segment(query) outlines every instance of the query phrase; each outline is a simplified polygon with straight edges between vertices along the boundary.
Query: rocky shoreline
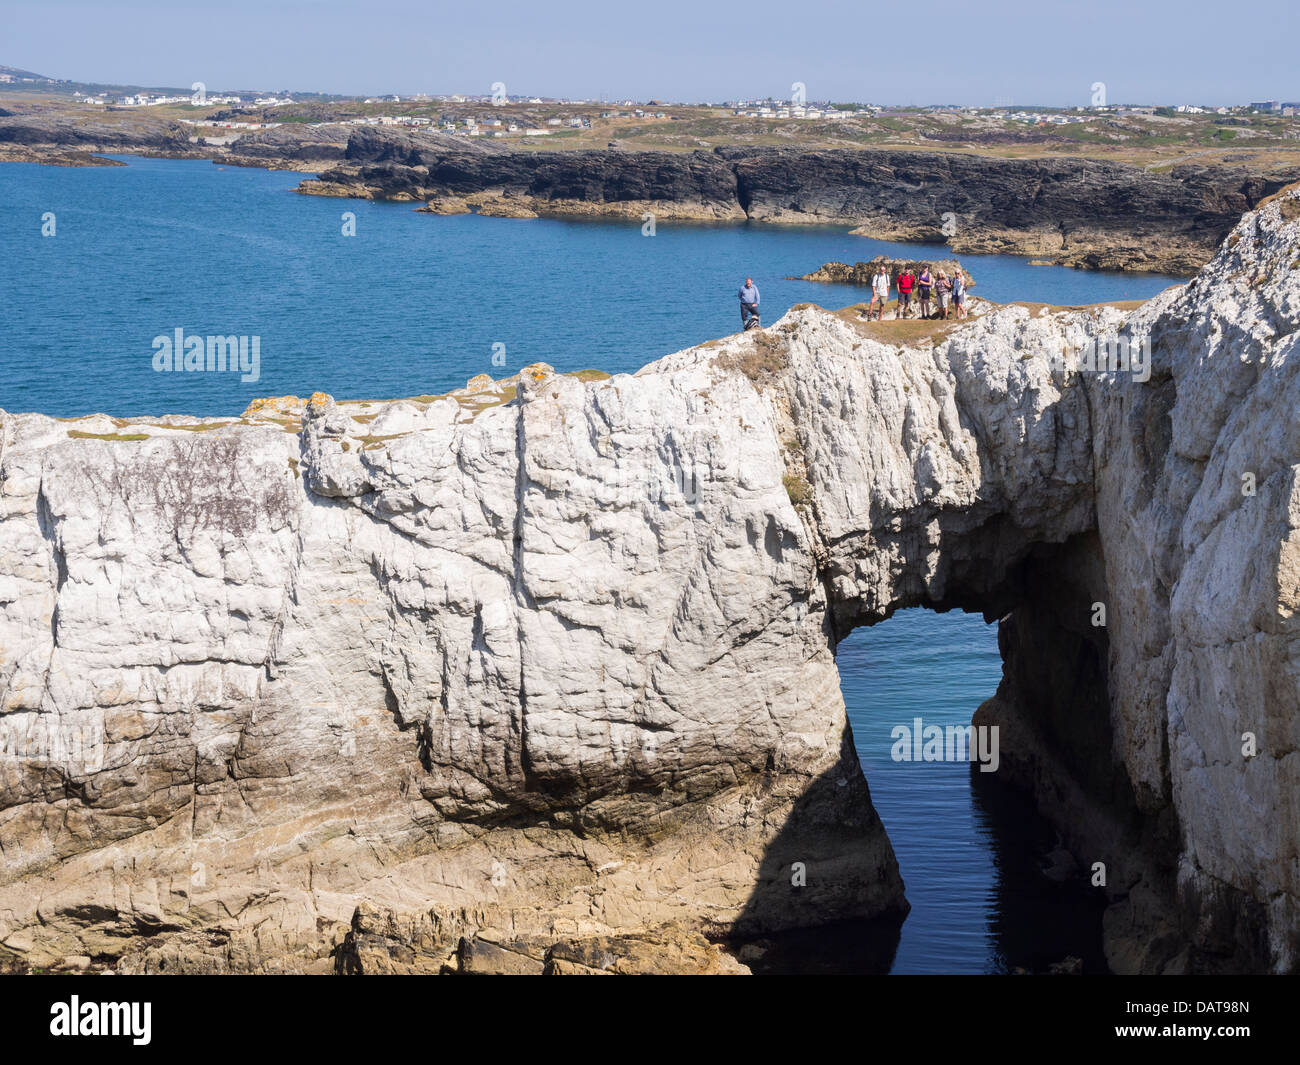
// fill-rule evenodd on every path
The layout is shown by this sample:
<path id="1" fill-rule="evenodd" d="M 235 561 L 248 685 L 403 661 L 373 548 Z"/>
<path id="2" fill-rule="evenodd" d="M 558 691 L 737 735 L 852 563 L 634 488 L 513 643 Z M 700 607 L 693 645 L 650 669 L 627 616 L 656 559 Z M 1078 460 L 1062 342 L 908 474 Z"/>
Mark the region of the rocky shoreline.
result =
<path id="1" fill-rule="evenodd" d="M 350 136 L 344 161 L 299 186 L 307 194 L 417 202 L 433 213 L 478 212 L 511 217 L 601 217 L 639 219 L 649 213 L 662 220 L 852 225 L 857 234 L 888 240 L 943 243 L 959 253 L 1016 254 L 1079 268 L 1192 274 L 1201 267 L 1244 212 L 1300 175 L 1300 170 L 1265 176 L 1238 167 L 1181 166 L 1165 172 L 1079 159 L 1012 160 L 965 154 L 894 150 L 818 150 L 721 148 L 687 153 L 619 151 L 528 151 L 465 143 L 463 138 L 366 129 Z"/>
<path id="2" fill-rule="evenodd" d="M 855 234 L 884 240 L 946 244 L 955 254 L 1012 254 L 1083 269 L 1192 274 L 1205 263 L 1242 214 L 1289 182 L 1300 180 L 1300 168 L 1265 174 L 1243 167 L 1182 165 L 1165 171 L 1071 157 L 1018 160 L 946 151 L 870 149 L 717 148 L 697 151 L 527 150 L 468 138 L 335 123 L 290 125 L 230 134 L 228 139 L 194 142 L 190 126 L 141 116 L 126 124 L 26 114 L 0 116 L 0 160 L 103 166 L 92 153 L 137 154 L 313 172 L 298 188 L 306 194 L 417 203 L 426 213 L 477 213 L 497 217 L 602 218 L 641 222 L 648 213 L 663 221 L 852 226 Z"/>

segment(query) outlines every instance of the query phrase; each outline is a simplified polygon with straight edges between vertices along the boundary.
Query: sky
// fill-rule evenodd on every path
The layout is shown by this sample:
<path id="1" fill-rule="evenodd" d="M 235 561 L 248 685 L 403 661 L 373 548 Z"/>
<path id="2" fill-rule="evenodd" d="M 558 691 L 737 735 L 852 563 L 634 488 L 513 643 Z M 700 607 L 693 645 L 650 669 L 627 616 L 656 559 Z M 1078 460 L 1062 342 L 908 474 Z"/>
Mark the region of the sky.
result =
<path id="1" fill-rule="evenodd" d="M 443 93 L 490 94 L 500 81 L 508 94 L 682 102 L 791 96 L 794 83 L 804 84 L 806 98 L 907 105 L 946 103 L 980 106 L 1084 106 L 1094 103 L 1099 82 L 1109 103 L 1237 103 L 1268 99 L 1300 100 L 1300 64 L 1295 55 L 1300 19 L 1298 0 L 1259 0 L 1239 8 L 1198 0 L 1074 0 L 1068 4 L 935 0 L 924 4 L 831 0 L 818 4 L 660 0 L 652 3 L 576 0 L 459 0 L 454 4 L 408 0 L 208 0 L 0 0 L 0 63 L 59 78 L 106 83 L 185 87 L 201 80 L 210 92 L 228 89 L 315 91 L 352 95 Z"/>

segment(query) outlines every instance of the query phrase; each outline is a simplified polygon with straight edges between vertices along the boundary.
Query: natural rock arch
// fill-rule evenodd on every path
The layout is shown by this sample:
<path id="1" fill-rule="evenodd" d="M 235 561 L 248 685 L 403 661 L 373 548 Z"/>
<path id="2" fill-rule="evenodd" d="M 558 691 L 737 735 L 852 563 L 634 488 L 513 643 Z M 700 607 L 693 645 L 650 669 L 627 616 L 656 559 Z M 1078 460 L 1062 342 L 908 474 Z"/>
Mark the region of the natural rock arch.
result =
<path id="1" fill-rule="evenodd" d="M 512 383 L 378 407 L 313 400 L 254 405 L 240 425 L 131 425 L 4 414 L 0 426 L 0 688 L 3 692 L 1 947 L 19 964 L 52 964 L 69 955 L 121 956 L 123 968 L 314 968 L 342 952 L 363 969 L 477 965 L 457 942 L 496 943 L 521 966 L 582 966 L 592 936 L 634 968 L 653 956 L 707 969 L 724 963 L 689 929 L 788 924 L 899 911 L 902 885 L 848 740 L 833 650 L 843 633 L 913 604 L 1003 615 L 1004 684 L 980 713 L 1004 728 L 1003 757 L 1084 856 L 1109 863 L 1111 963 L 1121 969 L 1294 967 L 1297 917 L 1294 721 L 1300 442 L 1290 416 L 1300 399 L 1295 340 L 1300 295 L 1293 196 L 1251 214 L 1196 281 L 1135 309 L 1007 307 L 926 338 L 862 329 L 849 314 L 797 308 L 771 328 L 670 356 L 636 374 L 598 380 L 535 368 Z M 1151 380 L 1078 372 L 1065 358 L 1089 340 L 1122 334 L 1153 351 Z M 819 870 L 796 902 L 763 893 L 763 863 L 777 837 L 798 838 Z M 1256 759 L 1236 753 L 1242 731 L 1261 738 Z M 1094 602 L 1108 606 L 1104 635 L 1089 623 Z M 166 933 L 142 946 L 129 932 Z"/>

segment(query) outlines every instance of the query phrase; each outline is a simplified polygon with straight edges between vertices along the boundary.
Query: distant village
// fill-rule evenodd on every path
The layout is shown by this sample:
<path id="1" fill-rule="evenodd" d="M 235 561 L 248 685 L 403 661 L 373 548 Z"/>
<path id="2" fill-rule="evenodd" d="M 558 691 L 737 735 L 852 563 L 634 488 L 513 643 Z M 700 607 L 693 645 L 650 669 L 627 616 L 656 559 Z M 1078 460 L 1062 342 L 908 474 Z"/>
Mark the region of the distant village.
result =
<path id="1" fill-rule="evenodd" d="M 338 124 L 434 129 L 446 135 L 473 137 L 544 137 L 568 130 L 591 130 L 594 116 L 602 120 L 680 121 L 684 116 L 627 100 L 615 105 L 589 100 L 514 98 L 504 101 L 456 94 L 440 97 L 391 95 L 364 99 L 366 105 L 393 103 L 441 105 L 437 118 L 411 114 L 380 114 L 338 119 L 311 125 Z M 740 100 L 692 105 L 659 105 L 727 111 L 734 118 L 780 121 L 798 120 L 839 121 L 851 118 L 914 114 L 942 114 L 1016 122 L 1039 127 L 1064 126 L 1129 116 L 1190 115 L 1244 116 L 1252 113 L 1290 117 L 1300 115 L 1300 102 L 1269 101 L 1229 106 L 1175 105 L 1105 105 L 1067 109 L 1026 108 L 1020 109 L 940 105 L 916 108 L 892 108 L 868 104 L 800 103 L 770 99 L 759 101 Z M 524 117 L 483 117 L 483 104 L 504 103 L 583 108 L 589 112 L 532 120 Z M 258 129 L 277 124 L 273 121 L 209 120 L 180 119 L 188 124 L 237 129 Z M 292 101 L 274 98 L 250 100 L 209 96 L 207 102 L 271 107 Z M 165 102 L 189 102 L 172 98 Z"/>
<path id="2" fill-rule="evenodd" d="M 296 102 L 291 96 L 262 96 L 246 98 L 238 95 L 222 94 L 205 95 L 202 100 L 196 99 L 194 94 L 172 95 L 144 92 L 112 97 L 102 94 L 97 96 L 76 91 L 72 96 L 80 102 L 95 106 L 139 107 L 200 104 L 204 106 L 219 104 L 254 106 L 282 106 Z M 0 81 L 4 81 L 6 76 L 0 74 Z"/>
<path id="3" fill-rule="evenodd" d="M 746 99 L 688 104 L 645 103 L 627 99 L 613 104 L 606 100 L 493 95 L 383 95 L 365 98 L 364 104 L 435 105 L 440 113 L 433 116 L 405 113 L 368 115 L 334 120 L 346 124 L 429 128 L 451 135 L 473 137 L 543 137 L 558 133 L 591 129 L 594 117 L 604 120 L 680 120 L 683 116 L 662 109 L 700 108 L 761 121 L 839 121 L 855 117 L 926 114 L 978 117 L 1044 127 L 1069 125 L 1128 115 L 1241 115 L 1300 116 L 1300 101 L 1269 100 L 1230 105 L 1180 103 L 1176 105 L 1104 105 L 1072 108 L 1014 107 L 1007 101 L 995 101 L 993 108 L 953 105 L 913 107 L 805 101 L 800 86 L 793 99 Z M 265 109 L 320 100 L 315 94 L 191 93 L 140 90 L 126 93 L 75 90 L 72 98 L 86 106 L 112 109 L 194 105 Z M 481 104 L 504 104 L 573 107 L 578 113 L 534 119 L 513 114 L 499 118 L 483 116 Z M 215 119 L 182 119 L 186 124 L 235 130 L 259 129 L 280 124 L 266 114 L 258 121 L 225 116 Z M 55 87 L 76 84 L 9 69 L 0 73 L 0 84 L 39 83 Z"/>

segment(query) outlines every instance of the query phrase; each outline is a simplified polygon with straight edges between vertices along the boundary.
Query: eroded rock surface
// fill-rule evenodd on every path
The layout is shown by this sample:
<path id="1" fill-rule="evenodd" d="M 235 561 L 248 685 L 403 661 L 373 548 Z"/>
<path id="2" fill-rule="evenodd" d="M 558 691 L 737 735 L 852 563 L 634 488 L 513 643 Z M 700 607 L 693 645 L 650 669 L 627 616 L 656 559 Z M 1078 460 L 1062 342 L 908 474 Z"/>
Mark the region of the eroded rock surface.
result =
<path id="1" fill-rule="evenodd" d="M 559 374 L 544 366 L 445 396 L 381 403 L 268 400 L 236 419 L 76 420 L 4 413 L 0 429 L 0 949 L 12 966 L 115 964 L 125 971 L 734 971 L 705 938 L 904 912 L 903 886 L 849 737 L 833 651 L 844 633 L 910 605 L 977 610 L 1003 621 L 1004 685 L 980 713 L 1006 728 L 1002 757 L 1062 825 L 1080 863 L 1109 863 L 1109 949 L 1116 968 L 1294 968 L 1297 931 L 1297 589 L 1300 212 L 1289 194 L 1246 217 L 1199 279 L 1134 309 L 1006 307 L 926 335 L 802 307 L 770 327 L 669 356 L 633 375 Z M 1151 347 L 1150 375 L 1080 369 L 1078 349 L 1119 336 Z M 1240 756 L 1247 730 L 1259 753 Z"/>

